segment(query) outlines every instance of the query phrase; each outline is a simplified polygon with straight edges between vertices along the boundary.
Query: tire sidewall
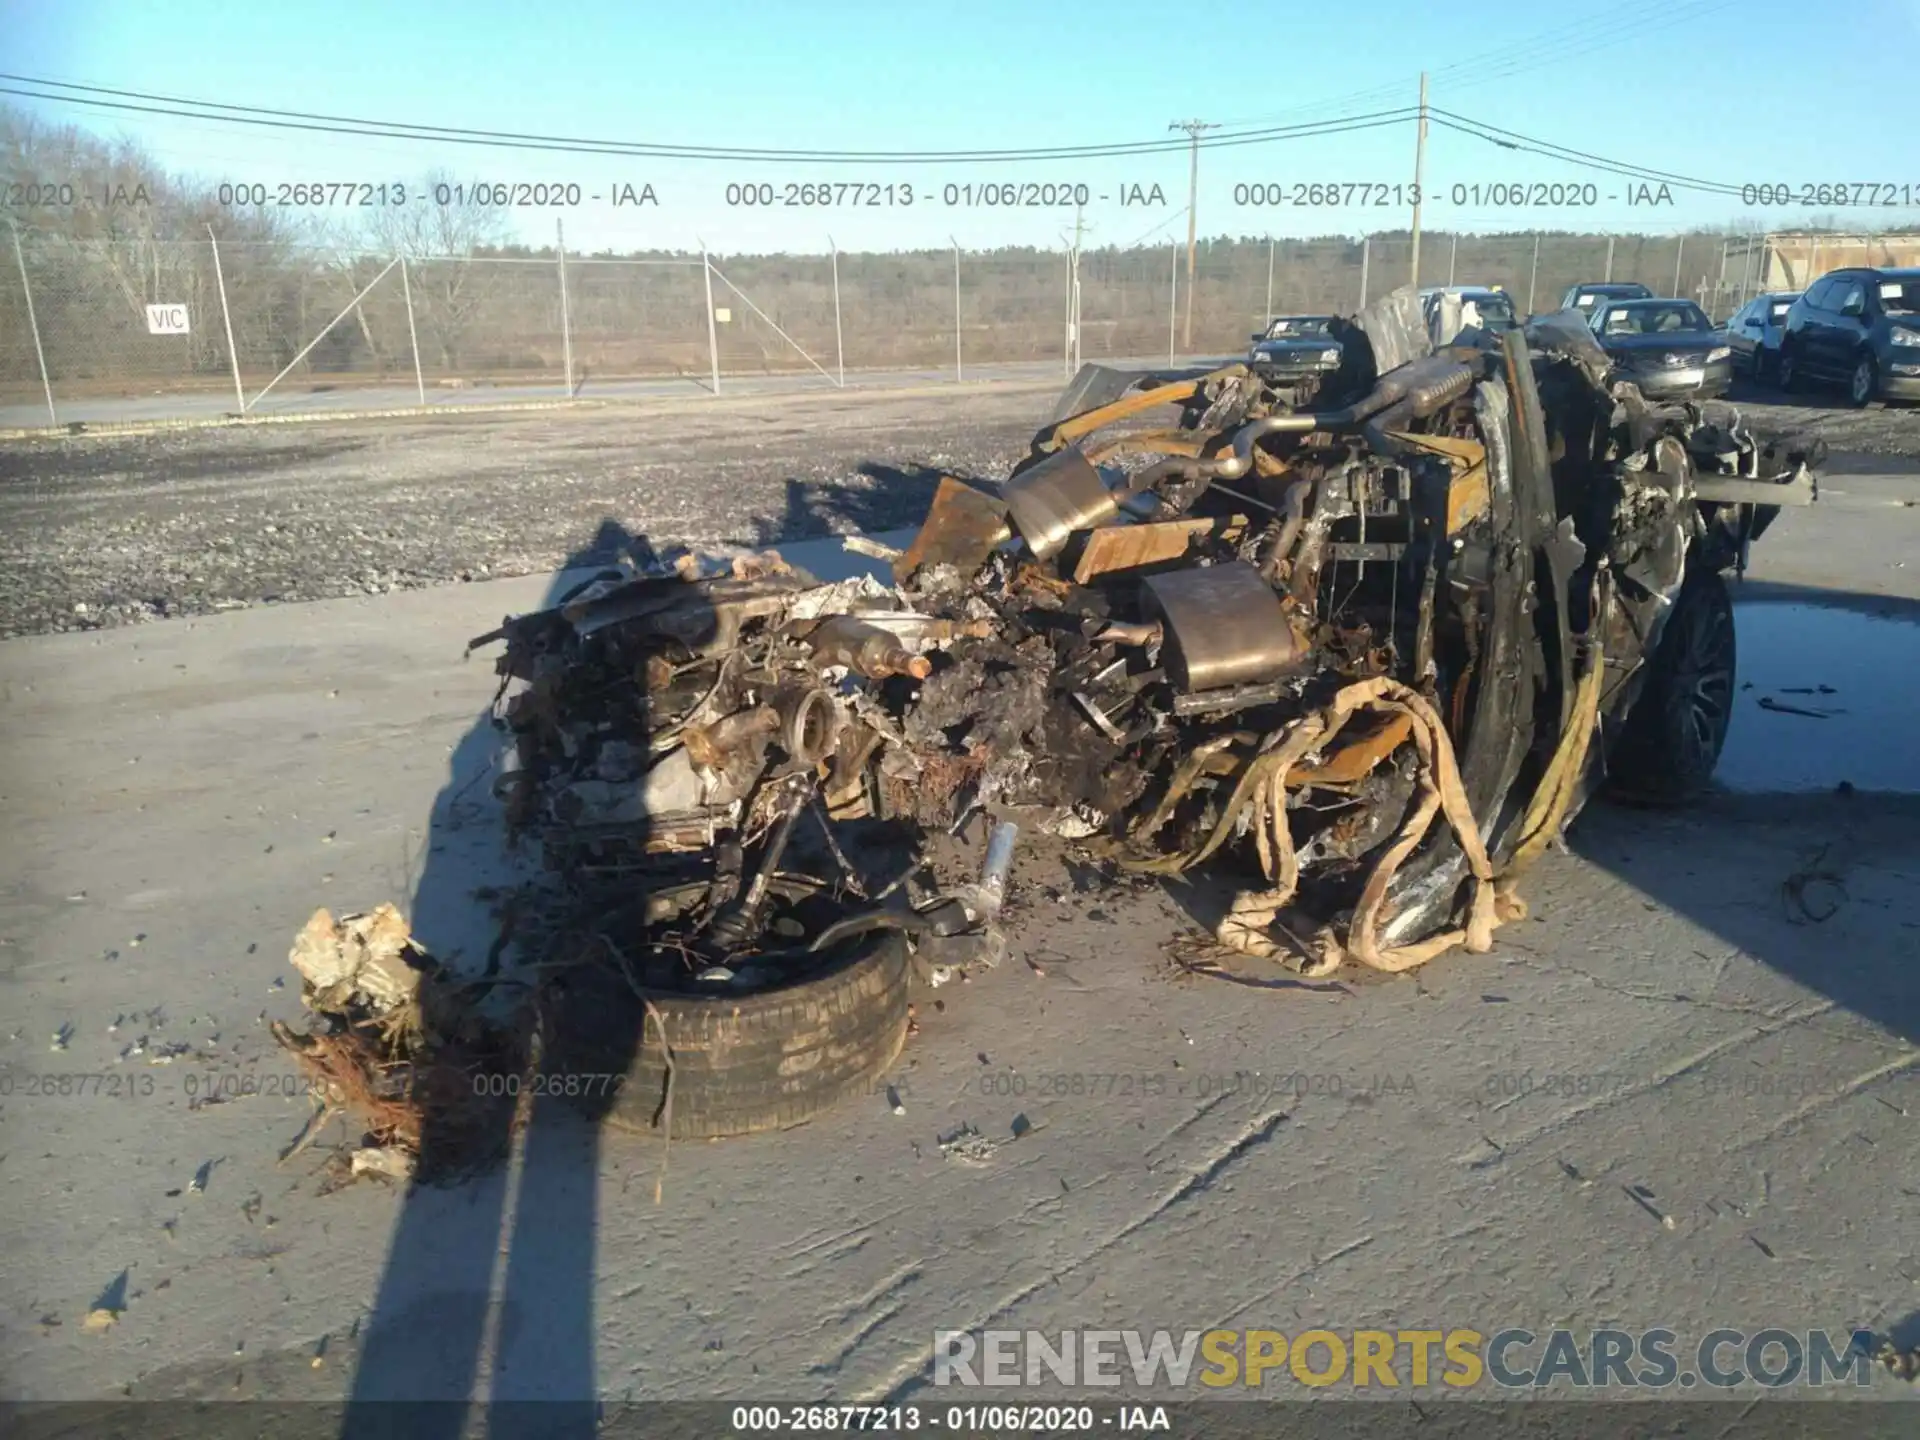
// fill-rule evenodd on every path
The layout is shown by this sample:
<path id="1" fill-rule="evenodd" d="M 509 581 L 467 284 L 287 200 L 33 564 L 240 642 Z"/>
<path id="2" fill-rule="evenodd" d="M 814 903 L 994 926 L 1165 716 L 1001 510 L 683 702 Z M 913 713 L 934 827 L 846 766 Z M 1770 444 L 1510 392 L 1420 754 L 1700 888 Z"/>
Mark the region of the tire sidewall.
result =
<path id="1" fill-rule="evenodd" d="M 792 985 L 744 993 L 710 995 L 648 990 L 635 994 L 603 971 L 578 977 L 588 990 L 555 1010 L 556 1031 L 574 1037 L 549 1049 L 550 1064 L 559 1071 L 614 1076 L 580 1105 L 590 1118 L 623 1130 L 658 1134 L 668 1116 L 662 1101 L 672 1091 L 671 1138 L 695 1139 L 750 1134 L 797 1125 L 871 1085 L 897 1060 L 908 1030 L 910 970 L 905 938 L 887 930 L 859 943 L 847 959 Z"/>
<path id="2" fill-rule="evenodd" d="M 1863 354 L 1857 358 L 1849 377 L 1848 397 L 1856 408 L 1866 408 L 1872 404 L 1879 387 L 1878 363 L 1871 354 Z M 1866 380 L 1864 393 L 1862 393 L 1861 378 L 1864 373 Z"/>
<path id="3" fill-rule="evenodd" d="M 1731 712 L 1737 688 L 1737 649 L 1731 595 L 1720 573 L 1701 567 L 1688 576 L 1652 654 L 1647 657 L 1648 680 L 1624 720 L 1620 743 L 1610 761 L 1614 792 L 1625 799 L 1655 804 L 1685 804 L 1708 790 L 1731 723 Z M 1703 743 L 1694 728 L 1693 710 L 1701 676 L 1714 675 L 1713 692 L 1720 712 L 1717 726 Z"/>
<path id="4" fill-rule="evenodd" d="M 1701 569 L 1687 579 L 1661 639 L 1660 656 L 1662 694 L 1658 696 L 1660 740 L 1669 753 L 1674 798 L 1689 800 L 1708 788 L 1730 725 L 1730 709 L 1738 675 L 1731 596 L 1719 572 Z M 1724 666 L 1723 714 L 1718 730 L 1705 749 L 1698 742 L 1691 722 L 1696 687 L 1707 670 Z M 1696 644 L 1709 652 L 1704 656 L 1694 654 Z M 1712 666 L 1697 663 L 1704 658 L 1713 662 Z"/>

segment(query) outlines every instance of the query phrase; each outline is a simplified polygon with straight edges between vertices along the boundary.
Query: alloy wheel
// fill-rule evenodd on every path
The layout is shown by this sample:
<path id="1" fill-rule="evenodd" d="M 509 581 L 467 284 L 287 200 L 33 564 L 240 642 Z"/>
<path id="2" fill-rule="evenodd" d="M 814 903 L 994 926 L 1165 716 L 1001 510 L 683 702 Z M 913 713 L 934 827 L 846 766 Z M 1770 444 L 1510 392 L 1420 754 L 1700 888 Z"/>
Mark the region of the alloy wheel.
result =
<path id="1" fill-rule="evenodd" d="M 1850 397 L 1856 405 L 1864 405 L 1872 399 L 1876 380 L 1873 363 L 1870 358 L 1863 358 L 1855 367 L 1850 386 Z"/>
<path id="2" fill-rule="evenodd" d="M 1696 603 L 1684 607 L 1673 619 L 1684 627 L 1674 675 L 1671 703 L 1676 707 L 1676 739 L 1687 749 L 1691 768 L 1711 769 L 1725 740 L 1731 713 L 1735 676 L 1732 615 L 1726 606 L 1710 603 Z"/>

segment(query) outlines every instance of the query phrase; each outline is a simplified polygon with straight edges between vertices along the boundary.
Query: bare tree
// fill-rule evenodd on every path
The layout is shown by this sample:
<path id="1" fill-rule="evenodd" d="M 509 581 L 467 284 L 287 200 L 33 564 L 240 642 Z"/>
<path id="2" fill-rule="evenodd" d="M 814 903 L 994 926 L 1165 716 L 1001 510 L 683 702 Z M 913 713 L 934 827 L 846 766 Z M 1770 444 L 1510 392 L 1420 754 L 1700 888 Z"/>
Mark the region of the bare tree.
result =
<path id="1" fill-rule="evenodd" d="M 445 368 L 458 368 L 478 299 L 471 262 L 476 251 L 501 245 L 510 230 L 501 208 L 476 203 L 469 191 L 451 172 L 436 168 L 408 187 L 406 204 L 376 209 L 370 223 L 371 240 L 384 254 L 405 256 L 410 265 L 416 320 L 423 344 L 435 345 Z"/>

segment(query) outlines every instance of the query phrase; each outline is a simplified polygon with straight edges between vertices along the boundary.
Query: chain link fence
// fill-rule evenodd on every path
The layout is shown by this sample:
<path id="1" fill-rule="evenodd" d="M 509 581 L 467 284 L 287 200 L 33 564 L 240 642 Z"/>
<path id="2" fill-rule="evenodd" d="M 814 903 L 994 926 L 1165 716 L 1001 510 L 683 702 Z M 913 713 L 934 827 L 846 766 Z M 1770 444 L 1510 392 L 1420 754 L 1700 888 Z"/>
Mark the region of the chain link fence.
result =
<path id="1" fill-rule="evenodd" d="M 738 256 L 408 256 L 205 241 L 81 241 L 46 235 L 13 238 L 0 280 L 0 425 L 131 420 L 613 396 L 772 379 L 832 386 L 895 377 L 970 379 L 1060 374 L 1074 360 L 1159 360 L 1243 353 L 1248 335 L 1276 313 L 1346 313 L 1410 280 L 1411 237 L 1206 241 L 1194 256 L 1191 283 L 1184 243 L 1070 253 L 1021 249 Z M 1421 284 L 1498 285 L 1528 314 L 1554 309 L 1568 286 L 1591 280 L 1640 281 L 1658 294 L 1685 294 L 1721 320 L 1761 289 L 1801 286 L 1823 264 L 1895 263 L 1916 255 L 1916 237 L 1427 233 L 1421 240 Z"/>

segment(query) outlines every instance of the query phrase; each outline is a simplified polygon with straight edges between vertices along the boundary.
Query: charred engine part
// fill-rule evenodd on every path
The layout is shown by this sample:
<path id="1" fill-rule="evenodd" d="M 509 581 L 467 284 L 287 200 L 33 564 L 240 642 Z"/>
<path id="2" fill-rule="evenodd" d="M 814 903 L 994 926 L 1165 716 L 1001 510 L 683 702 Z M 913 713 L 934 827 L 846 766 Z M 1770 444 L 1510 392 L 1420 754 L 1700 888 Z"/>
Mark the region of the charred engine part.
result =
<path id="1" fill-rule="evenodd" d="M 806 636 L 817 664 L 823 667 L 844 666 L 867 679 L 881 679 L 897 674 L 923 680 L 932 672 L 932 663 L 927 657 L 910 650 L 892 630 L 863 618 L 839 616 L 822 622 Z"/>
<path id="2" fill-rule="evenodd" d="M 1272 680 L 1299 669 L 1306 651 L 1289 622 L 1278 596 L 1250 564 L 1232 563 L 1175 571 L 1147 579 L 1142 586 L 1148 612 L 1158 617 L 1166 635 L 1165 664 L 1169 680 L 1180 690 L 1191 693 Z"/>
<path id="3" fill-rule="evenodd" d="M 811 776 L 794 776 L 784 783 L 784 791 L 780 798 L 781 810 L 763 850 L 753 879 L 742 896 L 717 914 L 708 930 L 714 943 L 730 951 L 757 937 L 763 925 L 769 888 L 787 849 L 800 814 L 806 809 L 813 792 Z"/>
<path id="4" fill-rule="evenodd" d="M 830 756 L 841 720 L 830 692 L 816 686 L 790 684 L 771 691 L 761 705 L 729 715 L 707 727 L 684 730 L 681 742 L 693 763 L 707 770 L 722 771 L 735 761 L 743 748 L 760 760 L 771 742 L 777 743 L 790 759 L 812 767 Z"/>
<path id="5" fill-rule="evenodd" d="M 1150 648 L 1160 645 L 1164 637 L 1163 625 L 1153 622 L 1125 622 L 1109 620 L 1092 625 L 1092 637 L 1097 643 Z"/>
<path id="6" fill-rule="evenodd" d="M 1262 684 L 1248 684 L 1210 692 L 1182 694 L 1175 697 L 1172 707 L 1174 714 L 1183 718 L 1225 713 L 1278 702 L 1287 697 L 1288 689 L 1280 681 Z"/>
<path id="7" fill-rule="evenodd" d="M 1118 514 L 1119 500 L 1080 449 L 1065 449 L 1049 455 L 1006 483 L 1002 493 L 1014 526 L 1036 559 L 1048 560 L 1063 550 L 1074 533 L 1106 523 Z"/>
<path id="8" fill-rule="evenodd" d="M 1577 803 L 1588 744 L 1611 743 L 1640 693 L 1668 614 L 1742 554 L 1778 507 L 1812 495 L 1812 448 L 1757 444 L 1741 425 L 1609 387 L 1589 339 L 1563 327 L 1465 336 L 1434 352 L 1411 294 L 1396 293 L 1342 330 L 1354 343 L 1313 411 L 1247 366 L 1191 375 L 1083 373 L 1025 461 L 998 487 L 943 476 L 926 525 L 894 562 L 894 582 L 823 586 L 769 558 L 599 576 L 555 609 L 508 622 L 500 671 L 515 688 L 499 714 L 515 745 L 499 781 L 515 829 L 539 829 L 559 884 L 618 930 L 609 939 L 661 974 L 726 960 L 730 987 L 776 983 L 862 929 L 901 928 L 934 949 L 992 930 L 1006 871 L 999 831 L 986 878 L 917 914 L 889 902 L 921 840 L 979 813 L 1036 806 L 1042 829 L 1147 872 L 1172 876 L 1230 850 L 1266 878 L 1219 938 L 1262 955 L 1286 950 L 1274 895 L 1319 917 L 1307 930 L 1367 964 L 1404 969 L 1455 943 L 1489 944 L 1501 865 L 1537 850 Z M 801 808 L 821 816 L 827 843 L 796 827 Z"/>

